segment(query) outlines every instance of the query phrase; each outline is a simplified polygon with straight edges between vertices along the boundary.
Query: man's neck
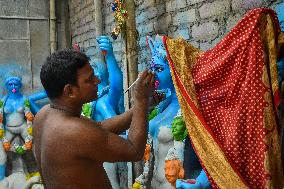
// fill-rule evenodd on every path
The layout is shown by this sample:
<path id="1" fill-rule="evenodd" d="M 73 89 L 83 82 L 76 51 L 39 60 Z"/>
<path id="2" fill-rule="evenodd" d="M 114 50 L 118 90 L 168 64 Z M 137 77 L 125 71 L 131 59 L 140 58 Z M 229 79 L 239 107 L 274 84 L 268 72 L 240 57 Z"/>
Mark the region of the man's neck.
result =
<path id="1" fill-rule="evenodd" d="M 73 105 L 70 103 L 63 103 L 56 100 L 52 100 L 50 104 L 50 107 L 57 110 L 61 111 L 72 116 L 80 117 L 82 109 L 82 105 Z"/>

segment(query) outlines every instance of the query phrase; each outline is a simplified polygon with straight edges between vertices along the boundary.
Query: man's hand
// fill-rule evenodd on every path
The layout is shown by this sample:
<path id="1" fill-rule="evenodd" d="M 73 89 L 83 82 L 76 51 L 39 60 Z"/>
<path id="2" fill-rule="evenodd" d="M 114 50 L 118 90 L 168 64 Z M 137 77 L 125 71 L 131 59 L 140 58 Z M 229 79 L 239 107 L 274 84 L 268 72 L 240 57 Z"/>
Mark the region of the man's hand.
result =
<path id="1" fill-rule="evenodd" d="M 149 105 L 150 98 L 153 97 L 154 89 L 154 73 L 146 70 L 141 73 L 137 82 L 134 89 L 134 105 L 138 105 L 147 109 Z"/>
<path id="2" fill-rule="evenodd" d="M 150 106 L 156 107 L 154 106 L 156 106 L 162 101 L 166 99 L 166 94 L 164 93 L 162 93 L 158 91 L 154 91 L 154 93 L 151 99 L 150 100 Z"/>

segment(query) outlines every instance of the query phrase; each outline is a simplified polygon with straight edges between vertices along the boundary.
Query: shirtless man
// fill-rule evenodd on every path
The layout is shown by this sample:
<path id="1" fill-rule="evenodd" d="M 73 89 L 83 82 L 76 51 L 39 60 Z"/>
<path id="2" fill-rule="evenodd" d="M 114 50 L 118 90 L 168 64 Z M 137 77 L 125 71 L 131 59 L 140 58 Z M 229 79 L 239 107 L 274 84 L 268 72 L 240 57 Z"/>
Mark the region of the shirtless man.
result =
<path id="1" fill-rule="evenodd" d="M 149 98 L 152 94 L 154 89 L 154 73 L 146 71 L 142 73 L 134 91 L 134 107 L 123 114 L 106 120 L 101 122 L 96 122 L 81 116 L 80 117 L 82 104 L 95 100 L 97 96 L 97 86 L 100 82 L 95 76 L 86 56 L 82 53 L 71 50 L 63 50 L 55 53 L 48 57 L 41 69 L 40 78 L 50 100 L 50 105 L 46 105 L 36 116 L 34 122 L 34 149 L 35 155 L 43 180 L 46 189 L 105 189 L 112 188 L 102 165 L 105 162 L 137 161 L 142 159 L 146 142 L 146 137 L 148 124 L 147 117 L 147 113 L 149 102 Z M 118 134 L 129 128 L 129 133 L 127 141 L 118 135 Z"/>

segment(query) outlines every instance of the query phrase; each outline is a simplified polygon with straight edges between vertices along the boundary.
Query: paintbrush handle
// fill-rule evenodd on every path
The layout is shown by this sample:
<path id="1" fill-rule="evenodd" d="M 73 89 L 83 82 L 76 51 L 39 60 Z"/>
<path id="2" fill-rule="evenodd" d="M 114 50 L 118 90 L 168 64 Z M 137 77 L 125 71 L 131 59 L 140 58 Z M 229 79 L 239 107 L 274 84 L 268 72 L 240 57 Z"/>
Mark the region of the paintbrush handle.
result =
<path id="1" fill-rule="evenodd" d="M 124 91 L 124 94 L 130 90 L 138 80 L 139 78 L 139 77 Z"/>

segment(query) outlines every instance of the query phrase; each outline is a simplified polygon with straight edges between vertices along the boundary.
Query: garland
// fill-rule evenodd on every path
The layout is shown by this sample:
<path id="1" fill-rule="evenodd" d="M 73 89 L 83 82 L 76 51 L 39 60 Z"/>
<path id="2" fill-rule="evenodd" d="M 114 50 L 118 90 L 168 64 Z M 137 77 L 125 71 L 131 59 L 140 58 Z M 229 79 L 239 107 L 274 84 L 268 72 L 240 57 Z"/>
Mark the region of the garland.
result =
<path id="1" fill-rule="evenodd" d="M 116 25 L 111 34 L 111 36 L 115 41 L 118 37 L 118 36 L 120 33 L 126 22 L 127 17 L 128 19 L 128 14 L 124 7 L 124 1 L 122 0 L 115 0 L 111 5 L 112 10 L 114 13 L 114 14 Z"/>
<path id="2" fill-rule="evenodd" d="M 151 161 L 153 161 L 149 159 L 151 159 L 151 147 L 153 142 L 152 138 L 150 134 L 148 134 L 147 142 L 146 145 L 143 160 L 144 158 L 144 163 L 143 173 L 136 178 L 134 184 L 132 185 L 132 189 L 146 189 L 146 184 L 148 180 L 149 172 L 149 170 L 151 166 Z"/>
<path id="3" fill-rule="evenodd" d="M 171 125 L 172 127 L 172 134 L 175 141 L 182 141 L 187 137 L 188 133 L 185 122 L 184 123 L 183 116 L 181 114 L 181 110 L 179 110 L 176 116 L 175 116 Z"/>
<path id="4" fill-rule="evenodd" d="M 20 155 L 24 154 L 27 150 L 31 150 L 32 148 L 32 122 L 34 117 L 30 110 L 30 102 L 26 99 L 24 102 L 25 114 L 27 122 L 27 131 L 28 135 L 27 136 L 24 140 L 25 141 L 24 145 L 19 145 L 19 144 L 15 142 L 13 146 L 11 146 L 11 141 L 8 140 L 5 136 L 5 132 L 3 124 L 4 112 L 3 114 L 4 104 L 5 102 L 2 100 L 0 100 L 0 137 L 2 140 L 3 146 L 6 152 L 7 151 L 12 151 Z"/>
<path id="5" fill-rule="evenodd" d="M 83 104 L 82 109 L 82 113 L 80 114 L 88 118 L 91 118 L 92 110 L 92 103 L 91 102 Z"/>
<path id="6" fill-rule="evenodd" d="M 156 106 L 150 113 L 148 116 L 148 121 L 150 121 L 151 120 L 159 114 L 158 108 Z"/>

